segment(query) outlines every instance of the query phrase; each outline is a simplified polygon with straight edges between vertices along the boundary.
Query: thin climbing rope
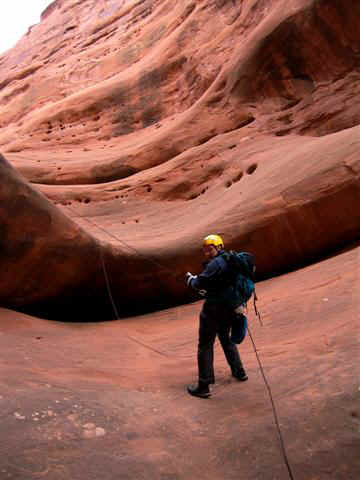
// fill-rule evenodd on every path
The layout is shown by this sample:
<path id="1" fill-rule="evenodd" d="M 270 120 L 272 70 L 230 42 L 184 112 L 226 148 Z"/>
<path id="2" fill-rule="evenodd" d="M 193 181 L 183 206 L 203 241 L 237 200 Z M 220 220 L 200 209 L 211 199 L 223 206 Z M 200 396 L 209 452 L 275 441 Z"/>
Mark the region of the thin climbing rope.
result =
<path id="1" fill-rule="evenodd" d="M 278 418 L 277 412 L 272 393 L 271 388 L 266 378 L 256 345 L 250 330 L 248 326 L 247 331 L 248 329 L 249 334 L 261 373 L 268 392 L 272 408 L 274 420 L 279 439 L 281 453 L 289 475 L 290 480 L 294 480 L 294 476 L 289 462 Z M 178 278 L 178 277 L 172 270 L 158 262 L 142 254 L 136 249 L 117 237 L 117 236 L 108 231 L 94 222 L 85 217 L 79 217 L 75 211 L 69 207 L 65 206 L 79 218 L 83 218 L 90 224 L 98 228 L 116 240 L 130 250 L 134 252 L 137 256 L 142 257 L 156 265 L 168 271 L 172 275 Z M 118 312 L 112 293 L 109 279 L 102 250 L 100 248 L 100 252 L 102 267 L 106 283 L 108 294 L 117 319 L 120 319 Z M 151 347 L 128 335 L 127 335 L 129 339 L 161 355 L 166 356 L 166 354 Z M 262 327 L 263 325 L 260 316 L 257 311 L 255 301 L 254 306 L 256 314 L 259 318 Z"/>
<path id="2" fill-rule="evenodd" d="M 66 204 L 66 208 L 70 210 L 74 214 L 77 216 L 75 217 L 83 219 L 91 225 L 96 227 L 114 239 L 128 249 L 133 252 L 139 257 L 141 257 L 155 265 L 160 268 L 167 271 L 172 276 L 179 280 L 179 276 L 166 266 L 155 260 L 150 257 L 143 254 L 134 247 L 130 245 L 112 233 L 105 229 L 95 222 L 88 218 L 79 216 L 76 211 L 71 208 Z"/>
<path id="3" fill-rule="evenodd" d="M 256 346 L 256 345 L 250 330 L 248 326 L 248 331 L 259 366 L 263 379 L 268 391 L 272 407 L 274 419 L 278 434 L 279 438 L 282 455 L 288 471 L 290 479 L 294 480 L 294 478 L 290 465 L 287 455 L 283 438 L 281 430 L 275 405 L 272 394 L 271 388 L 266 378 L 258 352 Z"/>
<path id="4" fill-rule="evenodd" d="M 101 251 L 100 253 L 101 257 L 101 261 L 104 275 L 106 283 L 107 289 L 108 294 L 115 314 L 117 320 L 121 320 L 113 297 L 105 263 L 103 252 Z M 148 345 L 129 335 L 127 335 L 127 339 L 128 338 L 134 342 L 150 350 L 163 356 L 168 356 L 167 354 Z"/>

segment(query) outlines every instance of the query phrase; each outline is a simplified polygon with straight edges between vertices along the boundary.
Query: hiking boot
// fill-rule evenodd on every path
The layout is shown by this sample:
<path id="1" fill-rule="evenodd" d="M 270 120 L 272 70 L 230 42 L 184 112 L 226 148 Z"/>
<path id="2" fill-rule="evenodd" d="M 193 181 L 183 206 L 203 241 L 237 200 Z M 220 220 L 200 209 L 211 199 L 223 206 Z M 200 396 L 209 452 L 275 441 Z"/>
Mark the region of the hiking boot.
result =
<path id="1" fill-rule="evenodd" d="M 232 373 L 234 374 L 231 375 L 239 381 L 247 381 L 248 379 L 248 377 L 245 371 L 243 370 L 236 374 Z"/>
<path id="2" fill-rule="evenodd" d="M 198 385 L 189 385 L 187 388 L 188 393 L 193 396 L 195 396 L 201 398 L 207 398 L 211 396 L 211 393 L 209 389 L 209 385 L 207 384 L 203 384 L 199 383 Z"/>

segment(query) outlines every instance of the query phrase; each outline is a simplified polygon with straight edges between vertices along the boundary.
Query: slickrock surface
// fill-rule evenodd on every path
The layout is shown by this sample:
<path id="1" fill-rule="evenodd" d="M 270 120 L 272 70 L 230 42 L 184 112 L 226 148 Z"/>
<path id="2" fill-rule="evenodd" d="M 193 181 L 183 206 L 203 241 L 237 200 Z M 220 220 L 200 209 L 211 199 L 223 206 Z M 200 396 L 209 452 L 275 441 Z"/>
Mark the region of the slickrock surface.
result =
<path id="1" fill-rule="evenodd" d="M 50 317 L 81 295 L 89 297 L 88 308 L 94 313 L 94 303 L 107 307 L 102 258 L 104 258 L 121 314 L 141 309 L 148 310 L 189 300 L 192 296 L 175 276 L 198 267 L 201 238 L 209 232 L 223 233 L 227 247 L 248 249 L 257 254 L 259 279 L 302 266 L 356 239 L 360 228 L 360 205 L 359 117 L 359 89 L 360 40 L 357 23 L 360 6 L 349 1 L 264 1 L 85 1 L 56 0 L 43 13 L 41 23 L 32 27 L 18 44 L 0 57 L 0 147 L 7 160 L 56 206 L 56 210 L 24 185 L 27 195 L 19 201 L 14 190 L 1 189 L 4 248 L 17 253 L 1 259 L 7 265 L 0 272 L 0 297 L 4 305 L 25 308 L 39 306 L 43 315 Z M 14 175 L 1 159 L 1 182 L 12 184 Z M 55 219 L 56 228 L 45 226 L 39 208 Z M 53 241 L 58 251 L 49 257 Z M 24 211 L 31 221 L 23 222 Z M 127 245 L 140 251 L 139 257 Z"/>
<path id="2" fill-rule="evenodd" d="M 1 350 L 0 387 L 1 422 L 0 463 L 1 477 L 20 480 L 117 479 L 186 480 L 205 479 L 288 480 L 289 476 L 282 457 L 267 390 L 263 382 L 249 336 L 239 349 L 249 377 L 249 382 L 241 383 L 233 381 L 219 345 L 215 349 L 216 382 L 212 398 L 206 400 L 190 397 L 185 391 L 185 385 L 196 380 L 196 350 L 197 320 L 200 304 L 196 303 L 140 317 L 99 323 L 86 323 L 87 317 L 70 316 L 68 320 L 82 323 L 54 322 L 0 309 L 0 346 Z M 258 322 L 250 309 L 250 329 L 271 388 L 291 469 L 296 480 L 358 480 L 360 471 L 359 348 L 359 267 L 359 246 L 307 268 L 257 284 L 263 327 Z"/>

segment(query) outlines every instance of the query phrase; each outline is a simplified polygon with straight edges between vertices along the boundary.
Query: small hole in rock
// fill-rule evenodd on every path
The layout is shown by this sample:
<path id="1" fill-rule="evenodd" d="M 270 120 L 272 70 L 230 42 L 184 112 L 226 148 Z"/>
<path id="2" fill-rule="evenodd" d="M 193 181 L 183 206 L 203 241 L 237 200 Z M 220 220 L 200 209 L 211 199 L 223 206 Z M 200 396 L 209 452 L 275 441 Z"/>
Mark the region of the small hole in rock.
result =
<path id="1" fill-rule="evenodd" d="M 238 182 L 243 176 L 243 172 L 240 172 L 233 180 L 234 182 Z"/>
<path id="2" fill-rule="evenodd" d="M 191 200 L 195 199 L 200 195 L 196 194 L 192 194 L 189 198 L 189 200 Z"/>
<path id="3" fill-rule="evenodd" d="M 250 175 L 255 172 L 255 171 L 257 168 L 257 164 L 253 164 L 251 165 L 250 165 L 246 171 L 246 173 Z"/>

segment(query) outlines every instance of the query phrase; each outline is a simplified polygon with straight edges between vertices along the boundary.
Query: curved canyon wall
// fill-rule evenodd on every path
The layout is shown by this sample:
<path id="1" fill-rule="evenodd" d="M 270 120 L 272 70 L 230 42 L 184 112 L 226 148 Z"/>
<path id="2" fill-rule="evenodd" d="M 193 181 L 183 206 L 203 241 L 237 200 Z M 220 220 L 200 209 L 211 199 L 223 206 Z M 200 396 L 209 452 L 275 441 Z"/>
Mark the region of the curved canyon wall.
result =
<path id="1" fill-rule="evenodd" d="M 180 280 L 183 272 L 200 270 L 200 239 L 209 232 L 221 232 L 228 247 L 251 250 L 256 254 L 260 279 L 306 264 L 357 239 L 360 231 L 360 161 L 359 146 L 360 122 L 359 89 L 360 39 L 356 21 L 360 8 L 349 0 L 317 0 L 169 1 L 55 0 L 43 13 L 41 23 L 31 28 L 13 49 L 0 56 L 0 148 L 4 155 L 0 160 L 0 204 L 1 247 L 0 300 L 3 305 L 25 309 L 38 308 L 47 316 L 64 315 L 77 304 L 80 313 L 87 309 L 96 315 L 104 308 L 112 315 L 103 268 L 104 260 L 113 294 L 120 315 L 167 306 L 194 298 Z"/>

